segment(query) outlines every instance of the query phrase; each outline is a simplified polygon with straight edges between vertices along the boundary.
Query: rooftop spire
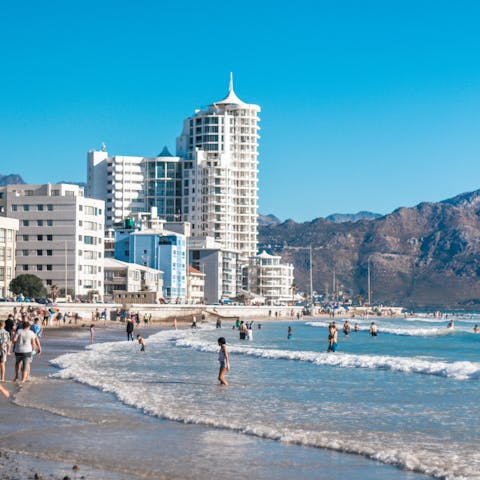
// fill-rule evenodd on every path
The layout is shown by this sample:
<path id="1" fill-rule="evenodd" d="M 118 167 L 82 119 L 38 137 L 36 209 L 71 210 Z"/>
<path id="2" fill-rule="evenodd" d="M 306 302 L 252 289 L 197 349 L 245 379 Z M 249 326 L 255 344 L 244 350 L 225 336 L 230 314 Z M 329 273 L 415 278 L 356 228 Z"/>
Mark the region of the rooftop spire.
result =
<path id="1" fill-rule="evenodd" d="M 227 97 L 223 99 L 223 100 L 219 102 L 214 102 L 217 104 L 236 104 L 240 105 L 244 104 L 237 96 L 234 91 L 233 80 L 233 73 L 231 72 L 230 71 L 229 89 Z"/>

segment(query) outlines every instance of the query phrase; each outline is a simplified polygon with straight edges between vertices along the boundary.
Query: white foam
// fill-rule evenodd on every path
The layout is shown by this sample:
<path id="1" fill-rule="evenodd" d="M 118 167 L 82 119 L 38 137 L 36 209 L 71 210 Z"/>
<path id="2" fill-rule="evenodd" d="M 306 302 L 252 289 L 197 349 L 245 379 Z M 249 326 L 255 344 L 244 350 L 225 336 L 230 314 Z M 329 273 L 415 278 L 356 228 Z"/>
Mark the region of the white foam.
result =
<path id="1" fill-rule="evenodd" d="M 480 364 L 467 361 L 448 362 L 442 361 L 428 361 L 420 358 L 382 355 L 367 355 L 351 354 L 340 352 L 333 353 L 323 352 L 270 349 L 229 345 L 229 352 L 264 358 L 301 361 L 321 365 L 349 368 L 361 368 L 387 370 L 395 372 L 432 375 L 460 380 L 480 379 Z M 192 348 L 199 351 L 216 352 L 219 348 L 210 342 L 205 341 L 199 338 L 187 337 L 177 338 L 176 344 L 179 346 Z"/>
<path id="2" fill-rule="evenodd" d="M 377 323 L 378 330 L 379 334 L 385 333 L 387 334 L 407 336 L 439 336 L 451 334 L 455 332 L 473 333 L 473 328 L 455 326 L 453 329 L 447 329 L 445 324 L 443 321 L 441 326 L 433 327 L 420 327 L 412 325 L 397 326 L 389 324 L 385 323 Z M 314 327 L 326 327 L 329 325 L 319 322 L 305 322 L 306 325 Z M 359 331 L 368 331 L 371 322 L 366 323 L 358 322 L 359 326 Z M 341 330 L 341 324 L 336 326 Z"/>

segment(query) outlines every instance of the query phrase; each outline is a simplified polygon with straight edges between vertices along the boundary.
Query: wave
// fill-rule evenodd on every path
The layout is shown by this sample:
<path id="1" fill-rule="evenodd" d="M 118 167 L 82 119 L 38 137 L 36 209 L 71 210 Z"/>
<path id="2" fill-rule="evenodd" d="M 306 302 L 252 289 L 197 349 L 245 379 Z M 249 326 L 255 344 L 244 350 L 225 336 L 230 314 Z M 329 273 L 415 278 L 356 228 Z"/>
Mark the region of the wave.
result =
<path id="1" fill-rule="evenodd" d="M 431 375 L 461 380 L 470 380 L 480 378 L 480 364 L 467 361 L 448 362 L 442 361 L 429 361 L 414 357 L 406 357 L 382 355 L 359 355 L 340 352 L 332 353 L 322 352 L 269 349 L 229 345 L 229 352 L 263 358 L 308 362 L 318 365 L 348 368 L 357 368 L 386 370 L 394 372 Z M 176 340 L 176 346 L 186 347 L 205 352 L 218 352 L 218 347 L 210 342 L 190 337 L 181 337 Z"/>
<path id="2" fill-rule="evenodd" d="M 472 328 L 460 327 L 457 326 L 453 329 L 447 329 L 445 324 L 437 327 L 422 327 L 408 326 L 402 327 L 390 326 L 380 323 L 377 324 L 379 330 L 379 334 L 385 333 L 394 335 L 409 336 L 439 336 L 453 334 L 456 332 L 470 333 L 474 334 Z M 305 322 L 306 325 L 314 327 L 323 327 L 325 328 L 329 325 L 319 322 Z M 358 322 L 359 324 L 359 331 L 368 331 L 371 322 L 366 323 L 368 324 Z M 340 331 L 341 329 L 341 325 L 337 325 Z"/>
<path id="3" fill-rule="evenodd" d="M 332 431 L 311 425 L 307 430 L 289 422 L 270 421 L 267 416 L 263 419 L 232 415 L 229 409 L 212 411 L 209 405 L 196 403 L 195 397 L 185 400 L 186 404 L 180 404 L 179 399 L 171 395 L 162 388 L 155 391 L 146 383 L 128 381 L 113 370 L 108 372 L 100 366 L 99 357 L 115 361 L 115 354 L 125 347 L 112 344 L 100 344 L 82 352 L 62 355 L 51 362 L 63 369 L 54 376 L 65 379 L 72 379 L 115 395 L 119 400 L 148 414 L 174 421 L 190 424 L 197 424 L 209 427 L 226 429 L 244 434 L 291 444 L 328 449 L 346 453 L 357 454 L 390 465 L 444 479 L 478 478 L 478 463 L 469 458 L 460 458 L 458 451 L 469 451 L 468 446 L 457 445 L 452 442 L 442 444 L 432 438 L 425 448 L 419 446 L 425 440 L 403 434 L 357 431 L 354 436 L 349 432 Z M 176 344 L 206 351 L 217 351 L 216 347 L 211 348 L 209 344 L 196 341 L 185 336 L 174 338 L 165 335 L 156 339 L 159 343 L 173 339 Z M 231 351 L 264 356 L 274 355 L 268 358 L 283 358 L 273 351 L 254 352 L 250 349 L 229 347 Z M 312 352 L 290 352 L 303 357 L 307 354 L 318 355 Z"/>

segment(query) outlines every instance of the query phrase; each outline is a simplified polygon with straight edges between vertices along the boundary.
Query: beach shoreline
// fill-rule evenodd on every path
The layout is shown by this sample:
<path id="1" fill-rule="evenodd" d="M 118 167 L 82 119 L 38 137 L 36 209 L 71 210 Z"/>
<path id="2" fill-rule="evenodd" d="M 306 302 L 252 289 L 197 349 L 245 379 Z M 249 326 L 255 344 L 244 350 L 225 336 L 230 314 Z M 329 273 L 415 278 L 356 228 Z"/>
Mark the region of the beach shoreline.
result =
<path id="1" fill-rule="evenodd" d="M 106 480 L 175 479 L 207 480 L 213 475 L 227 476 L 231 479 L 241 479 L 253 471 L 258 479 L 276 478 L 283 479 L 294 478 L 298 468 L 309 478 L 322 478 L 318 472 L 331 471 L 330 479 L 362 480 L 366 468 L 371 479 L 418 479 L 426 477 L 410 473 L 403 473 L 395 468 L 358 456 L 321 449 L 313 449 L 260 438 L 245 437 L 242 433 L 196 425 L 173 422 L 145 414 L 140 410 L 124 405 L 110 394 L 73 381 L 51 377 L 59 370 L 49 362 L 62 354 L 83 351 L 89 343 L 88 324 L 47 329 L 43 336 L 43 354 L 35 358 L 32 369 L 32 380 L 21 387 L 15 386 L 10 381 L 5 384 L 13 394 L 12 402 L 3 399 L 0 403 L 0 415 L 5 420 L 0 427 L 0 464 L 3 480 L 38 478 L 59 480 L 67 477 Z M 136 342 L 125 342 L 124 324 L 108 324 L 96 331 L 96 343 L 118 341 L 134 347 Z M 170 325 L 142 327 L 138 331 L 147 338 L 159 331 L 171 329 Z M 251 464 L 234 463 L 239 450 L 247 450 Z M 10 379 L 13 363 L 10 356 L 7 365 L 7 375 Z M 207 467 L 194 472 L 194 465 L 207 463 Z M 80 469 L 76 477 L 72 469 L 77 464 Z M 215 377 L 206 379 L 215 388 Z M 179 327 L 188 329 L 188 321 Z"/>

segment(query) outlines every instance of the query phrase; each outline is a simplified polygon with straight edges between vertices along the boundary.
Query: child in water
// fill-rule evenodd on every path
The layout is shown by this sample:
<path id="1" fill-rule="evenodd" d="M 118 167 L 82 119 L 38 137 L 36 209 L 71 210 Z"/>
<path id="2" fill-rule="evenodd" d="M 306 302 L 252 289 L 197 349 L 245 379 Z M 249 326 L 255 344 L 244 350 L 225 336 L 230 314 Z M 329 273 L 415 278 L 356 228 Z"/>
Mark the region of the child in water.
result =
<path id="1" fill-rule="evenodd" d="M 139 343 L 141 347 L 140 350 L 141 352 L 145 352 L 145 342 L 141 335 L 138 334 L 137 337 L 138 343 Z"/>
<path id="2" fill-rule="evenodd" d="M 218 358 L 220 365 L 218 379 L 221 385 L 228 385 L 228 382 L 224 379 L 226 372 L 230 370 L 228 354 L 226 346 L 226 341 L 224 337 L 220 337 L 218 340 L 218 344 L 220 347 Z"/>

